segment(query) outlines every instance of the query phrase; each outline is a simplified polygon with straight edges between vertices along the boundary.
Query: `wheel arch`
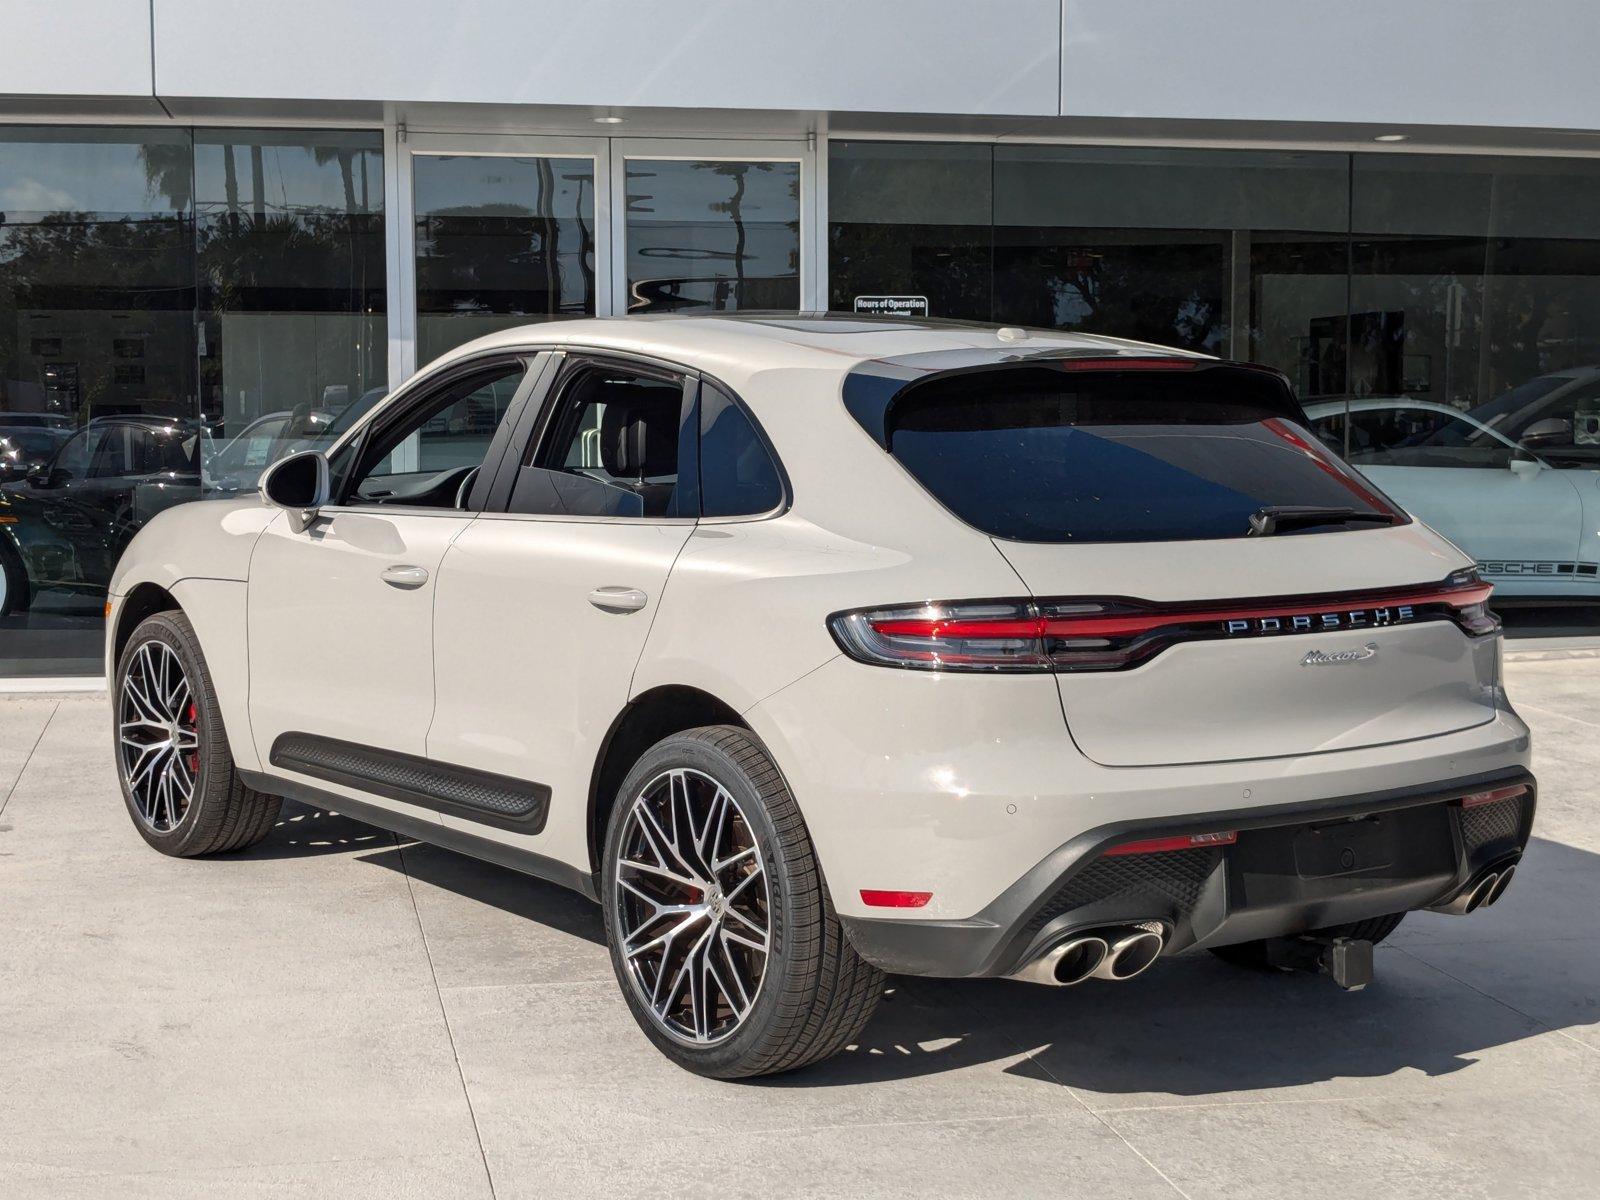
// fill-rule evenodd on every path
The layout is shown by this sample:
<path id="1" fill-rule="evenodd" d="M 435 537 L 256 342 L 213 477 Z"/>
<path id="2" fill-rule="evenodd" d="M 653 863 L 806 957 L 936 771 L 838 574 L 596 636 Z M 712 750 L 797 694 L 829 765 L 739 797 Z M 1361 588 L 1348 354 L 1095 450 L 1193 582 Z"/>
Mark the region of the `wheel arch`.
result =
<path id="1" fill-rule="evenodd" d="M 170 590 L 157 583 L 146 581 L 135 585 L 118 606 L 116 623 L 113 631 L 109 659 L 110 670 L 114 672 L 126 645 L 134 630 L 147 618 L 159 612 L 175 610 L 182 611 L 182 606 Z"/>
<path id="2" fill-rule="evenodd" d="M 607 826 L 621 783 L 638 760 L 652 745 L 678 732 L 707 725 L 730 725 L 755 733 L 735 709 L 709 692 L 686 685 L 663 685 L 649 689 L 630 701 L 613 721 L 603 741 L 592 770 L 587 803 L 587 830 L 589 869 L 597 874 Z"/>

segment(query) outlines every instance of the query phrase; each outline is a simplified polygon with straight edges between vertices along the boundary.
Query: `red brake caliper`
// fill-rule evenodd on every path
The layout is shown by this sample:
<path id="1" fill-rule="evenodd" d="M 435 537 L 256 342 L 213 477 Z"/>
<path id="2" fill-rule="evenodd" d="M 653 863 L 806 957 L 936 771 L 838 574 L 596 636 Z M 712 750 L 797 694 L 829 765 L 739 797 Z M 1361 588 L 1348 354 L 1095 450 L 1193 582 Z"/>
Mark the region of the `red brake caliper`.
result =
<path id="1" fill-rule="evenodd" d="M 192 699 L 186 709 L 186 722 L 191 732 L 197 732 L 197 705 Z M 187 754 L 188 762 L 192 775 L 198 775 L 198 748 Z"/>

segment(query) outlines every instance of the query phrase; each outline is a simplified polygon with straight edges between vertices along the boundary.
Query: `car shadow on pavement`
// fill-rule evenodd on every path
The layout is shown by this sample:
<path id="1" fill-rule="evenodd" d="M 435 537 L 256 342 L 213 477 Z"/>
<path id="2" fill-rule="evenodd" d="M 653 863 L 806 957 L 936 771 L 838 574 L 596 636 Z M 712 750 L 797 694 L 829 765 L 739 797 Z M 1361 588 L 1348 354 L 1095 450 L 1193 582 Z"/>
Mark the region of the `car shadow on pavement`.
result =
<path id="1" fill-rule="evenodd" d="M 1435 1078 L 1474 1068 L 1497 1048 L 1539 1036 L 1550 1028 L 1524 1011 L 1560 1011 L 1564 1026 L 1600 1023 L 1600 993 L 1568 971 L 1537 980 L 1539 1003 L 1527 1003 L 1528 977 L 1518 939 L 1549 941 L 1554 955 L 1575 930 L 1589 930 L 1600 901 L 1600 855 L 1535 837 L 1514 889 L 1502 904 L 1473 918 L 1416 917 L 1377 952 L 1375 982 L 1361 992 L 1345 993 L 1323 976 L 1242 970 L 1201 951 L 1178 956 L 1125 983 L 1053 988 L 1004 980 L 898 979 L 858 1045 L 816 1068 L 754 1082 L 777 1087 L 829 1087 L 918 1077 L 1013 1057 L 1007 1072 L 1106 1096 L 1197 1097 L 1288 1088 L 1338 1079 L 1379 1078 L 1414 1073 Z M 1515 980 L 1519 1007 L 1492 998 Z M 1465 983 L 1452 974 L 1463 960 L 1474 967 Z"/>
<path id="2" fill-rule="evenodd" d="M 1102 1095 L 1198 1097 L 1296 1087 L 1341 1078 L 1378 1078 L 1408 1073 L 1437 1077 L 1467 1070 L 1493 1049 L 1536 1037 L 1549 1027 L 1430 962 L 1441 945 L 1455 962 L 1465 953 L 1497 979 L 1515 976 L 1525 959 L 1509 957 L 1523 938 L 1529 943 L 1586 937 L 1600 903 L 1600 854 L 1535 837 L 1512 890 L 1500 905 L 1468 919 L 1415 915 L 1377 952 L 1376 981 L 1362 992 L 1346 993 L 1321 976 L 1243 970 L 1199 951 L 1164 960 L 1135 981 L 1051 988 L 1005 980 L 952 980 L 892 977 L 877 1014 L 857 1044 L 814 1068 L 747 1082 L 755 1086 L 789 1088 L 840 1087 L 929 1076 L 999 1062 L 1014 1076 Z M 357 850 L 361 861 L 406 874 L 412 879 L 594 943 L 605 943 L 599 906 L 560 886 L 441 848 L 402 839 L 345 817 L 290 803 L 272 836 L 239 858 L 279 858 Z M 1566 986 L 1551 972 L 1548 1005 L 1572 1025 L 1600 1023 L 1600 992 Z"/>

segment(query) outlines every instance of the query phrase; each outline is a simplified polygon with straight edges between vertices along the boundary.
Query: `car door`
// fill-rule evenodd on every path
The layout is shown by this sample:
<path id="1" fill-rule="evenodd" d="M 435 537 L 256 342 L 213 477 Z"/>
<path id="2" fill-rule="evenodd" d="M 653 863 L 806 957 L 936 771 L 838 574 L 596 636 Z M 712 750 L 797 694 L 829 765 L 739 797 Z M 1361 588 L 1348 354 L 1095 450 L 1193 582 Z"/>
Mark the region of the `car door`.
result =
<path id="1" fill-rule="evenodd" d="M 441 568 L 434 613 L 437 703 L 427 753 L 438 764 L 533 782 L 546 790 L 547 803 L 513 821 L 485 820 L 453 809 L 444 824 L 574 863 L 587 861 L 587 790 L 598 747 L 630 696 L 630 683 L 674 561 L 693 529 L 698 508 L 691 376 L 640 362 L 569 354 L 535 417 L 533 407 L 500 472 L 492 504 L 451 545 Z"/>
<path id="2" fill-rule="evenodd" d="M 1440 404 L 1357 402 L 1349 414 L 1350 440 L 1347 460 L 1407 510 L 1457 544 L 1509 593 L 1517 590 L 1514 580 L 1554 573 L 1574 560 L 1583 512 L 1581 496 L 1567 473 L 1558 471 L 1490 428 Z"/>
<path id="3" fill-rule="evenodd" d="M 528 358 L 501 356 L 462 363 L 402 394 L 333 456 L 333 498 L 302 531 L 282 513 L 263 533 L 252 556 L 248 592 L 251 727 L 260 756 L 274 773 L 351 787 L 358 792 L 394 790 L 362 775 L 376 762 L 400 763 L 395 754 L 422 758 L 434 700 L 432 617 L 438 568 L 451 542 L 468 527 L 482 491 L 473 489 L 476 468 L 495 465 L 510 432 L 493 439 L 465 419 L 467 412 L 494 411 L 508 429 L 532 379 Z M 381 802 L 432 822 L 432 809 L 389 799 Z"/>

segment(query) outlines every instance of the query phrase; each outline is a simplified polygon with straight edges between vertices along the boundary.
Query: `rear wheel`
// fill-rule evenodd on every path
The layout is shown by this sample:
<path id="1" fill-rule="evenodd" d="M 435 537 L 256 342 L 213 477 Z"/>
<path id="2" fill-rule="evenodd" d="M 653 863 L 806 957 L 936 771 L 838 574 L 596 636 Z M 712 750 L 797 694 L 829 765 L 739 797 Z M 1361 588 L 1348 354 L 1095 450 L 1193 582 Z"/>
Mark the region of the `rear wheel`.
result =
<path id="1" fill-rule="evenodd" d="M 1405 913 L 1396 913 L 1312 931 L 1307 935 L 1322 938 L 1345 938 L 1368 941 L 1375 945 L 1381 942 L 1395 930 L 1404 918 Z M 1259 940 L 1212 948 L 1211 952 L 1220 958 L 1235 965 L 1260 970 L 1273 969 L 1268 954 L 1268 940 Z"/>
<path id="2" fill-rule="evenodd" d="M 637 1024 L 665 1055 L 691 1071 L 720 1079 L 784 1072 L 829 1058 L 857 1038 L 876 1008 L 885 977 L 855 954 L 834 913 L 804 822 L 775 765 L 748 730 L 716 725 L 668 737 L 645 754 L 623 784 L 610 823 L 604 860 L 603 903 L 613 966 Z"/>
<path id="3" fill-rule="evenodd" d="M 181 612 L 169 611 L 153 615 L 136 628 L 119 659 L 112 707 L 118 774 L 126 805 L 138 831 L 151 846 L 168 855 L 189 857 L 241 849 L 262 839 L 276 823 L 282 800 L 250 789 L 239 779 L 227 742 L 214 689 L 191 624 Z"/>

